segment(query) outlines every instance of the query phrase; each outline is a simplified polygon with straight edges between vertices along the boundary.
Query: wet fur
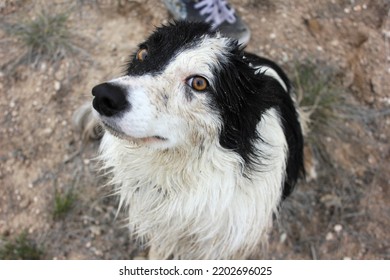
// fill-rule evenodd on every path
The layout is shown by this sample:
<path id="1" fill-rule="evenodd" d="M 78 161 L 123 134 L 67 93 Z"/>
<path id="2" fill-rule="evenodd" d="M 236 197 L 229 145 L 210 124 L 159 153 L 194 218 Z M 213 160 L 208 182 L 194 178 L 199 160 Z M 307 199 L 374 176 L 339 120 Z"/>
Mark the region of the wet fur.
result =
<path id="1" fill-rule="evenodd" d="M 123 76 L 107 82 L 125 91 L 128 104 L 120 114 L 108 117 L 94 110 L 94 114 L 106 128 L 100 149 L 103 166 L 112 174 L 112 182 L 120 199 L 120 207 L 126 209 L 131 232 L 150 246 L 154 258 L 201 259 L 219 259 L 246 258 L 259 249 L 259 245 L 267 240 L 267 235 L 281 200 L 291 192 L 299 175 L 303 173 L 303 140 L 299 117 L 292 97 L 289 81 L 281 69 L 271 61 L 242 51 L 236 42 L 210 30 L 207 24 L 179 22 L 157 29 L 139 48 L 148 48 L 148 57 L 143 61 L 138 61 L 133 54 Z M 192 75 L 202 75 L 208 79 L 209 86 L 205 92 L 195 92 L 184 81 Z"/>

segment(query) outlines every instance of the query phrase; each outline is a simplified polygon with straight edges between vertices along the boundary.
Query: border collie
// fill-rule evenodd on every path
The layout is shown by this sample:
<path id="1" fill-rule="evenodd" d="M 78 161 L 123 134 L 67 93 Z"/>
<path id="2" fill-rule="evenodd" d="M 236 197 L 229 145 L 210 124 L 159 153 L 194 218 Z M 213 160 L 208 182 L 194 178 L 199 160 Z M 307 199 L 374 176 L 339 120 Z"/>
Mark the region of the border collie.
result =
<path id="1" fill-rule="evenodd" d="M 298 113 L 287 76 L 274 62 L 243 51 L 236 41 L 211 30 L 209 25 L 201 23 L 175 22 L 159 28 L 147 39 L 131 57 L 123 76 L 98 85 L 92 89 L 94 114 L 105 129 L 100 148 L 103 165 L 112 175 L 112 182 L 120 199 L 119 207 L 127 209 L 130 231 L 150 246 L 149 257 L 161 259 L 225 259 L 248 258 L 264 244 L 281 200 L 289 195 L 299 176 L 304 173 L 303 162 L 303 137 Z"/>

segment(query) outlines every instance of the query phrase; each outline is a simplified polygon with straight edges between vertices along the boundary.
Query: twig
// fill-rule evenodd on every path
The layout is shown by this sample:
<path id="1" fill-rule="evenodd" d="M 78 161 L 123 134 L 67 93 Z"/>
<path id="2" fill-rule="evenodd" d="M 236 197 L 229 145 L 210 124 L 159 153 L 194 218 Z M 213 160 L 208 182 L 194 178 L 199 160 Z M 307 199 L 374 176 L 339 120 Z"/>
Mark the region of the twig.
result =
<path id="1" fill-rule="evenodd" d="M 76 157 L 79 156 L 83 149 L 84 148 L 80 148 L 80 149 L 76 151 L 65 159 L 64 159 L 62 163 L 65 164 L 69 163 L 71 161 Z"/>
<path id="2" fill-rule="evenodd" d="M 316 251 L 313 245 L 310 245 L 311 252 L 312 258 L 313 260 L 317 260 L 318 259 L 317 256 Z"/>

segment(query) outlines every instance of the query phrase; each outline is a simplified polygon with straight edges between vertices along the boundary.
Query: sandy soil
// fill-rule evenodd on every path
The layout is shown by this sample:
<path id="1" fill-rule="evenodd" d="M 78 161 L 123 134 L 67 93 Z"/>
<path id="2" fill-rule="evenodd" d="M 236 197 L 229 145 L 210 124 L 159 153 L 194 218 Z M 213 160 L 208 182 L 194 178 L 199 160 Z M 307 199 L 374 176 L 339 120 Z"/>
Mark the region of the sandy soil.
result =
<path id="1" fill-rule="evenodd" d="M 0 240 L 0 247 L 22 232 L 27 232 L 29 239 L 43 248 L 43 259 L 128 259 L 142 256 L 142 248 L 137 247 L 129 236 L 122 214 L 115 219 L 117 203 L 114 197 L 108 196 L 111 187 L 105 187 L 106 178 L 99 176 L 95 159 L 99 142 L 83 142 L 80 133 L 72 128 L 72 113 L 83 103 L 91 100 L 90 89 L 98 83 L 116 76 L 121 72 L 123 64 L 139 43 L 156 27 L 170 18 L 160 1 L 46 1 L 10 0 L 0 4 L 0 24 L 34 19 L 43 8 L 53 13 L 69 10 L 69 28 L 78 51 L 54 62 L 43 61 L 35 65 L 21 64 L 11 71 L 6 67 L 23 52 L 24 47 L 17 38 L 0 29 Z M 311 64 L 320 75 L 328 75 L 332 88 L 336 89 L 341 101 L 336 106 L 337 118 L 314 135 L 315 142 L 307 141 L 308 167 L 314 167 L 316 174 L 300 181 L 294 193 L 283 205 L 280 216 L 270 237 L 268 253 L 259 252 L 260 257 L 274 259 L 390 259 L 390 144 L 390 25 L 388 0 L 338 0 L 328 1 L 236 0 L 230 1 L 251 28 L 252 37 L 247 50 L 275 60 L 293 77 L 297 66 Z M 59 217 L 53 214 L 56 210 L 56 197 L 70 193 L 74 194 L 72 208 Z"/>

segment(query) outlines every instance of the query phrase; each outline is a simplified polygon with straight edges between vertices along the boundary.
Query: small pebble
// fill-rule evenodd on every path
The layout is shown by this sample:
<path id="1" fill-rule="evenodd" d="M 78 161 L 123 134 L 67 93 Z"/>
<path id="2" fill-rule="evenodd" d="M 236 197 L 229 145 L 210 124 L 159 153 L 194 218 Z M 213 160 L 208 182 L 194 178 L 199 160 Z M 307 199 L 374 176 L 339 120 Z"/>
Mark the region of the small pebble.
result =
<path id="1" fill-rule="evenodd" d="M 280 243 L 284 243 L 287 239 L 287 234 L 286 233 L 282 233 L 280 236 Z"/>
<path id="2" fill-rule="evenodd" d="M 59 81 L 55 81 L 54 83 L 54 87 L 55 91 L 59 91 L 61 87 L 61 83 Z"/>
<path id="3" fill-rule="evenodd" d="M 333 240 L 334 238 L 334 237 L 333 233 L 329 232 L 326 236 L 326 240 L 329 241 Z"/>
<path id="4" fill-rule="evenodd" d="M 103 254 L 103 252 L 102 251 L 95 248 L 93 248 L 93 250 L 95 254 L 95 255 L 100 256 L 104 255 Z"/>
<path id="5" fill-rule="evenodd" d="M 340 233 L 341 232 L 343 228 L 342 225 L 338 224 L 334 226 L 334 229 L 336 233 Z"/>
<path id="6" fill-rule="evenodd" d="M 97 226 L 91 226 L 90 229 L 92 234 L 96 236 L 100 236 L 101 234 L 101 228 Z"/>
<path id="7" fill-rule="evenodd" d="M 335 47 L 339 45 L 339 41 L 337 40 L 333 40 L 331 43 L 331 45 Z"/>

